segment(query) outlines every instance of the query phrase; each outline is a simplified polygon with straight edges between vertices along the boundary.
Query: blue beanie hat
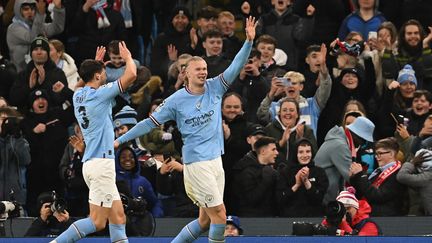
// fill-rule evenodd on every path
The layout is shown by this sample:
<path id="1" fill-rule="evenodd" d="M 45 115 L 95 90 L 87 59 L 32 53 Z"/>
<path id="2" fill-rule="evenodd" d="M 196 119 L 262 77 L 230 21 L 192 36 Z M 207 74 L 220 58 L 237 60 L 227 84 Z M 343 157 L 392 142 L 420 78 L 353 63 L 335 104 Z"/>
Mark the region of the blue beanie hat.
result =
<path id="1" fill-rule="evenodd" d="M 132 108 L 131 107 L 126 105 L 114 116 L 114 124 L 115 128 L 118 128 L 124 125 L 135 125 L 137 124 L 136 115 L 137 117 L 137 112 Z"/>
<path id="2" fill-rule="evenodd" d="M 399 71 L 399 75 L 398 76 L 397 81 L 401 84 L 407 81 L 414 83 L 417 87 L 417 80 L 415 75 L 415 71 L 413 69 L 411 65 L 407 64 L 406 64 L 403 69 Z"/>

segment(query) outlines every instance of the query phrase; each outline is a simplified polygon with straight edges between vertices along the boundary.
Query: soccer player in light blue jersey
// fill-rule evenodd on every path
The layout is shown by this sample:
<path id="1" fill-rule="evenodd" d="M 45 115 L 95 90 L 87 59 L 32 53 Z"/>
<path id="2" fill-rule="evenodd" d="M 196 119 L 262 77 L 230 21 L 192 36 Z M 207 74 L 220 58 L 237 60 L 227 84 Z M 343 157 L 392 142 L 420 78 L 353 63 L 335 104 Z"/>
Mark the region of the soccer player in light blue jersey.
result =
<path id="1" fill-rule="evenodd" d="M 120 144 L 147 133 L 153 128 L 169 120 L 176 120 L 184 142 L 182 150 L 184 166 L 184 181 L 187 194 L 196 205 L 200 207 L 199 218 L 186 225 L 172 242 L 193 242 L 203 232 L 209 230 L 209 242 L 225 242 L 224 233 L 226 221 L 226 210 L 223 202 L 224 180 L 224 174 L 221 157 L 224 151 L 224 143 L 222 126 L 221 109 L 222 96 L 237 76 L 242 68 L 246 63 L 251 50 L 255 33 L 256 23 L 254 18 L 250 17 L 246 20 L 246 35 L 247 39 L 229 67 L 223 73 L 216 77 L 207 79 L 207 63 L 200 57 L 193 57 L 188 60 L 185 69 L 187 80 L 185 88 L 179 90 L 164 101 L 150 117 L 140 122 L 127 133 L 116 140 L 113 146 L 117 147 Z"/>
<path id="2" fill-rule="evenodd" d="M 89 198 L 90 216 L 75 222 L 65 231 L 52 242 L 60 243 L 67 242 L 74 242 L 91 233 L 104 229 L 108 219 L 111 242 L 127 243 L 128 239 L 125 232 L 125 225 L 126 219 L 118 191 L 115 182 L 115 157 L 113 141 L 114 137 L 114 132 L 111 112 L 115 97 L 126 90 L 136 79 L 136 67 L 131 55 L 124 42 L 119 42 L 120 55 L 126 62 L 125 72 L 119 79 L 111 83 L 106 84 L 106 78 L 105 65 L 101 62 L 105 53 L 105 47 L 98 48 L 95 60 L 85 60 L 80 67 L 80 75 L 85 84 L 83 88 L 76 91 L 73 97 L 75 116 L 81 129 L 86 147 L 82 158 L 83 165 L 82 172 L 86 183 L 89 188 Z"/>

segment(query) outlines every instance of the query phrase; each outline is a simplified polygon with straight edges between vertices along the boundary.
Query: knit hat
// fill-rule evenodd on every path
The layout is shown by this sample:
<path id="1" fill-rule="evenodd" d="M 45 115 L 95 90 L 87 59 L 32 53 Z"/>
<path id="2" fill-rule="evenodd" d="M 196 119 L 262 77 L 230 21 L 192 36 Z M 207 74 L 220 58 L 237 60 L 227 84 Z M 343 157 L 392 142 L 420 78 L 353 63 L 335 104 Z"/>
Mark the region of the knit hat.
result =
<path id="1" fill-rule="evenodd" d="M 37 198 L 37 209 L 40 210 L 43 204 L 46 203 L 52 203 L 54 200 L 53 192 L 42 192 Z"/>
<path id="2" fill-rule="evenodd" d="M 339 77 L 340 77 L 341 81 L 342 80 L 345 74 L 350 73 L 356 75 L 359 83 L 361 82 L 361 75 L 359 74 L 359 70 L 356 68 L 344 68 L 341 72 Z"/>
<path id="3" fill-rule="evenodd" d="M 359 203 L 358 200 L 355 196 L 355 192 L 356 192 L 354 187 L 349 187 L 345 190 L 347 191 L 341 191 L 337 197 L 336 200 L 344 204 L 345 207 L 351 207 L 349 206 L 356 208 L 358 211 L 359 207 Z"/>
<path id="4" fill-rule="evenodd" d="M 30 48 L 30 54 L 36 47 L 40 47 L 44 50 L 49 54 L 50 52 L 50 48 L 49 44 L 48 39 L 42 36 L 38 36 L 40 37 L 36 37 L 32 42 Z"/>
<path id="5" fill-rule="evenodd" d="M 358 136 L 370 142 L 373 142 L 373 134 L 375 126 L 368 118 L 360 116 L 361 117 L 356 118 L 354 122 L 351 124 L 347 126 L 347 128 Z"/>
<path id="6" fill-rule="evenodd" d="M 216 9 L 211 6 L 205 6 L 207 7 L 203 7 L 197 14 L 198 19 L 202 18 L 209 19 L 213 19 L 211 18 L 217 19 L 218 17 L 218 13 Z"/>
<path id="7" fill-rule="evenodd" d="M 29 101 L 30 107 L 32 106 L 34 101 L 39 98 L 45 98 L 48 102 L 49 100 L 49 95 L 47 91 L 43 89 L 36 89 L 31 93 L 29 97 Z"/>
<path id="8" fill-rule="evenodd" d="M 175 7 L 171 13 L 170 20 L 172 20 L 175 16 L 180 15 L 184 15 L 190 20 L 188 21 L 192 21 L 192 15 L 191 15 L 189 10 L 185 6 L 179 5 Z"/>
<path id="9" fill-rule="evenodd" d="M 243 229 L 241 228 L 240 221 L 240 220 L 238 216 L 234 216 L 231 215 L 227 216 L 226 220 L 226 224 L 231 224 L 235 226 L 238 230 L 240 235 L 241 233 L 242 235 Z"/>
<path id="10" fill-rule="evenodd" d="M 407 81 L 412 82 L 417 86 L 417 80 L 415 75 L 415 71 L 413 69 L 411 65 L 407 64 L 406 64 L 403 69 L 399 71 L 399 75 L 398 76 L 397 81 L 401 84 Z"/>
<path id="11" fill-rule="evenodd" d="M 125 105 L 114 117 L 114 122 L 115 128 L 118 128 L 124 125 L 135 125 L 137 124 L 137 120 L 136 119 L 137 113 L 134 109 L 129 106 Z"/>
<path id="12" fill-rule="evenodd" d="M 424 153 L 423 158 L 425 158 L 425 160 L 421 165 L 419 169 L 421 171 L 419 172 L 424 171 L 428 171 L 432 170 L 432 151 L 429 149 L 421 149 L 416 152 L 415 156 L 419 156 L 422 153 Z"/>

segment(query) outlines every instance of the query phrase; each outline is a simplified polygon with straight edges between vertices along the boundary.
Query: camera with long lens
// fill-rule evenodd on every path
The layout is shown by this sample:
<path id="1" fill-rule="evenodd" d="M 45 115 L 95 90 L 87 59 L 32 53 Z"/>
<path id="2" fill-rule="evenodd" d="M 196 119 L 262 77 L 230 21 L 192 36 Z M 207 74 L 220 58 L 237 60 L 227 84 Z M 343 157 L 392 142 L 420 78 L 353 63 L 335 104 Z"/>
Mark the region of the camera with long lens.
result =
<path id="1" fill-rule="evenodd" d="M 57 197 L 57 195 L 55 191 L 53 191 L 51 195 L 52 201 L 50 208 L 53 213 L 55 212 L 60 213 L 65 213 L 65 211 L 67 208 L 67 203 L 65 199 Z"/>
<path id="2" fill-rule="evenodd" d="M 14 196 L 14 192 L 12 189 L 9 194 L 10 201 L 0 201 L 0 221 L 3 221 L 9 218 L 12 218 L 19 217 L 21 212 L 21 208 L 20 204 L 16 201 Z"/>
<path id="3" fill-rule="evenodd" d="M 145 215 L 147 206 L 147 201 L 141 197 L 133 198 L 134 197 L 129 197 L 126 195 L 122 193 L 120 193 L 120 197 L 126 214 L 129 215 Z"/>
<path id="4" fill-rule="evenodd" d="M 346 214 L 346 210 L 343 203 L 336 201 L 332 201 L 327 204 L 325 211 L 325 217 L 327 222 L 327 226 L 321 224 L 317 224 L 308 222 L 293 222 L 293 235 L 305 236 L 318 235 L 327 235 L 331 236 L 338 235 L 338 227 Z"/>

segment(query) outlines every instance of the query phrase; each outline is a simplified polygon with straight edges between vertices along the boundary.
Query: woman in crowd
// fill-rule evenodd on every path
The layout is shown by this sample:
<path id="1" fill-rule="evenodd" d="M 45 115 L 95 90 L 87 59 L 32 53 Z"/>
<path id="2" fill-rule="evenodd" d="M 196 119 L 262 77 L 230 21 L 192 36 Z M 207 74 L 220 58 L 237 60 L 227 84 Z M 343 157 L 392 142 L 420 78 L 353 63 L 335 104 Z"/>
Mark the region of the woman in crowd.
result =
<path id="1" fill-rule="evenodd" d="M 294 99 L 288 98 L 284 98 L 280 103 L 280 110 L 279 110 L 275 120 L 265 127 L 265 131 L 267 135 L 275 138 L 279 142 L 277 143 L 279 154 L 276 163 L 278 164 L 282 163 L 289 164 L 295 159 L 295 154 L 289 152 L 295 150 L 295 140 L 302 138 L 307 138 L 311 142 L 313 151 L 317 151 L 317 146 L 316 139 L 314 135 L 313 131 L 309 126 L 304 124 L 300 119 L 300 113 L 299 104 Z"/>
<path id="2" fill-rule="evenodd" d="M 77 67 L 76 67 L 74 59 L 69 55 L 65 52 L 65 48 L 64 44 L 60 41 L 55 39 L 53 39 L 49 41 L 50 45 L 50 57 L 52 60 L 57 66 L 59 68 L 63 70 L 66 76 L 68 84 L 69 89 L 74 90 L 75 90 L 76 86 L 77 83 L 80 78 L 79 76 Z"/>

